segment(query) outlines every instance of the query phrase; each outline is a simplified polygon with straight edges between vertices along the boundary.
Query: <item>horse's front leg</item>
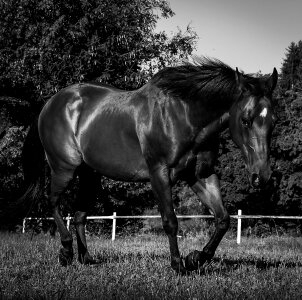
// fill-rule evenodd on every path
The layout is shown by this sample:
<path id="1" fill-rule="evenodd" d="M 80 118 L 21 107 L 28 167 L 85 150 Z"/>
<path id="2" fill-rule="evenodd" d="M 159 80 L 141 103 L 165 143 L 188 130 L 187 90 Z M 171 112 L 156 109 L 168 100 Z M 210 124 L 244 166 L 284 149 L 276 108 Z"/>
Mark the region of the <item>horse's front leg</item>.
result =
<path id="1" fill-rule="evenodd" d="M 185 262 L 186 269 L 190 271 L 196 270 L 201 267 L 202 267 L 205 262 L 210 260 L 214 255 L 215 251 L 224 235 L 228 229 L 230 222 L 230 218 L 228 213 L 223 205 L 220 190 L 219 181 L 216 174 L 212 174 L 212 175 L 206 178 L 202 179 L 197 179 L 197 181 L 191 185 L 192 190 L 196 193 L 200 200 L 211 210 L 214 215 L 215 219 L 215 232 L 201 252 L 196 250 L 192 252 L 186 257 Z"/>
<path id="2" fill-rule="evenodd" d="M 164 230 L 168 237 L 170 249 L 171 259 L 171 267 L 178 273 L 183 274 L 187 273 L 184 267 L 180 256 L 177 239 L 178 222 L 174 211 L 169 176 L 168 168 L 164 165 L 158 165 L 150 169 L 151 181 L 152 188 L 156 198 L 158 199 L 159 208 L 161 215 Z"/>

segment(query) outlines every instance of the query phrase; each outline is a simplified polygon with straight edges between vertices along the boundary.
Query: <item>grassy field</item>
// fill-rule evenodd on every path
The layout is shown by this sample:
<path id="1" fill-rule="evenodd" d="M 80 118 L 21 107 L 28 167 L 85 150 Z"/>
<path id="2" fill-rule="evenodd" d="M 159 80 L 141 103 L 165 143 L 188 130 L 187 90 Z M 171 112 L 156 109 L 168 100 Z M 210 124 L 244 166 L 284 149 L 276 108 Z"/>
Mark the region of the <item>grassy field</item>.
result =
<path id="1" fill-rule="evenodd" d="M 177 276 L 170 267 L 167 239 L 163 236 L 149 235 L 119 238 L 114 242 L 104 238 L 89 237 L 89 244 L 92 254 L 102 259 L 103 265 L 95 267 L 83 266 L 75 261 L 72 266 L 65 268 L 58 266 L 57 255 L 60 244 L 58 238 L 54 239 L 44 235 L 34 236 L 31 241 L 31 234 L 16 234 L 0 233 L 0 299 L 302 299 L 302 238 L 279 237 L 261 238 L 243 238 L 242 245 L 236 245 L 235 239 L 225 238 L 218 249 L 214 261 L 200 274 L 196 273 L 189 276 Z M 206 242 L 206 237 L 188 237 L 179 239 L 181 252 L 184 256 L 194 249 L 199 249 Z"/>

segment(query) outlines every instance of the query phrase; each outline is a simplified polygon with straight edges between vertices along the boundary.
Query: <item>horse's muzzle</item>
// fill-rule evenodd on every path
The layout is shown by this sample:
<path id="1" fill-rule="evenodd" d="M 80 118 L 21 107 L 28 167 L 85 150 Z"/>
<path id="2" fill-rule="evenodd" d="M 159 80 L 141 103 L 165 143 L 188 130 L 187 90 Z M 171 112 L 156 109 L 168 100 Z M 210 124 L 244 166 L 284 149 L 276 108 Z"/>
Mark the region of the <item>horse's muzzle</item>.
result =
<path id="1" fill-rule="evenodd" d="M 263 189 L 266 185 L 268 182 L 271 176 L 271 171 L 265 171 L 267 172 L 253 173 L 251 174 L 250 181 L 252 186 L 257 189 Z"/>

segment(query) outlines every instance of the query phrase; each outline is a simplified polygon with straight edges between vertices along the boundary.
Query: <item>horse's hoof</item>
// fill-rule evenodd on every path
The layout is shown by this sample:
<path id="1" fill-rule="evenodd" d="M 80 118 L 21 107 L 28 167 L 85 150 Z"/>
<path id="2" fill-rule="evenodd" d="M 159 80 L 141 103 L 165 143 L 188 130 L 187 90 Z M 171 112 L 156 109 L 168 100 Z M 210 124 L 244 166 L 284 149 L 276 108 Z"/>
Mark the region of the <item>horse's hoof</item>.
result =
<path id="1" fill-rule="evenodd" d="M 79 263 L 83 264 L 84 265 L 97 265 L 101 264 L 101 260 L 96 259 L 92 258 L 93 257 L 89 254 L 86 254 L 82 256 L 80 255 L 78 258 Z"/>
<path id="2" fill-rule="evenodd" d="M 72 250 L 68 250 L 64 248 L 61 248 L 59 254 L 59 262 L 61 266 L 67 266 L 72 264 L 73 256 L 73 252 Z"/>
<path id="3" fill-rule="evenodd" d="M 213 257 L 209 255 L 202 251 L 194 250 L 194 251 L 188 254 L 185 259 L 185 266 L 188 271 L 194 271 L 199 269 L 208 261 Z"/>
<path id="4" fill-rule="evenodd" d="M 176 262 L 171 262 L 171 266 L 173 270 L 175 270 L 178 275 L 186 275 L 187 273 L 187 271 L 182 262 L 183 261 L 179 262 L 174 261 Z"/>

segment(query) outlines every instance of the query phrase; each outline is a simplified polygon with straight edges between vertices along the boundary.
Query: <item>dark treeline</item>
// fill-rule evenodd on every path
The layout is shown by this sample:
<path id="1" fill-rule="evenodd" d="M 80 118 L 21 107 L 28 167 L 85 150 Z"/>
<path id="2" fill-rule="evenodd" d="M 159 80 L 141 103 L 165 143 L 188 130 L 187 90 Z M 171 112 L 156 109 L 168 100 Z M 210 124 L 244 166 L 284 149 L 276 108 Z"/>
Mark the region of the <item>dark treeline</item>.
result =
<path id="1" fill-rule="evenodd" d="M 0 175 L 0 207 L 18 196 L 22 189 L 23 177 L 21 155 L 22 147 L 29 126 L 49 97 L 62 88 L 75 82 L 92 81 L 105 82 L 124 89 L 136 89 L 149 80 L 152 75 L 165 66 L 172 65 L 188 57 L 193 52 L 197 36 L 189 26 L 186 32 L 179 31 L 170 37 L 164 32 L 158 32 L 154 30 L 159 17 L 169 18 L 173 13 L 167 1 L 163 0 L 132 1 L 108 0 L 81 1 L 31 0 L 9 0 L 0 2 Z M 239 152 L 230 139 L 227 130 L 222 134 L 219 160 L 217 166 L 217 171 L 221 179 L 222 192 L 226 206 L 231 214 L 242 208 L 245 214 L 299 215 L 302 211 L 301 198 L 302 180 L 302 116 L 302 40 L 297 43 L 293 43 L 288 47 L 279 76 L 279 86 L 275 96 L 276 100 L 275 107 L 278 120 L 274 131 L 271 152 L 274 172 L 271 181 L 266 189 L 260 192 L 250 188 L 245 172 L 243 161 Z M 149 184 L 115 182 L 106 178 L 100 178 L 98 188 L 99 203 L 92 209 L 91 214 L 110 214 L 114 211 L 121 215 L 157 211 Z M 180 213 L 205 213 L 204 209 L 186 186 L 180 182 L 174 188 L 175 209 Z M 66 193 L 62 202 L 65 212 L 72 212 L 70 206 L 76 194 L 77 178 Z M 47 181 L 44 199 L 33 208 L 32 214 L 48 214 L 46 197 L 47 193 Z"/>

